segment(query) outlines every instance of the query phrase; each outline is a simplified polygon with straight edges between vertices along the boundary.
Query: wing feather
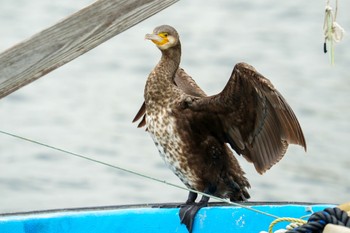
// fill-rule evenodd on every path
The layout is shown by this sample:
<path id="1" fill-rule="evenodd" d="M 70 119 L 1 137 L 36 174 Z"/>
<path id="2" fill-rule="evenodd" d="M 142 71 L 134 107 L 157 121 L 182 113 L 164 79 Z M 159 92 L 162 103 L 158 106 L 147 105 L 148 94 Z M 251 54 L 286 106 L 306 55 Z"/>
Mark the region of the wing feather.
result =
<path id="1" fill-rule="evenodd" d="M 138 125 L 137 127 L 139 128 L 145 126 L 146 122 L 145 115 L 146 109 L 145 102 L 143 102 L 143 103 L 133 120 L 132 123 L 136 122 L 137 121 L 142 117 L 142 119 Z"/>
<path id="2" fill-rule="evenodd" d="M 223 127 L 216 133 L 225 135 L 226 140 L 236 152 L 244 156 L 248 161 L 252 162 L 259 173 L 263 173 L 280 160 L 285 154 L 289 144 L 296 144 L 300 145 L 306 149 L 306 142 L 300 125 L 293 111 L 281 94 L 275 89 L 271 82 L 260 74 L 251 66 L 245 63 L 238 63 L 235 67 L 229 80 L 222 92 L 216 95 L 202 98 L 193 98 L 187 101 L 187 105 L 194 111 L 201 111 L 210 114 L 216 114 L 220 117 L 212 119 L 219 119 Z"/>
<path id="3" fill-rule="evenodd" d="M 200 97 L 204 97 L 207 95 L 206 94 L 196 83 L 192 78 L 192 77 L 187 74 L 182 68 L 179 68 L 176 73 L 174 81 L 175 81 L 176 86 L 180 89 L 185 93 L 192 96 Z"/>

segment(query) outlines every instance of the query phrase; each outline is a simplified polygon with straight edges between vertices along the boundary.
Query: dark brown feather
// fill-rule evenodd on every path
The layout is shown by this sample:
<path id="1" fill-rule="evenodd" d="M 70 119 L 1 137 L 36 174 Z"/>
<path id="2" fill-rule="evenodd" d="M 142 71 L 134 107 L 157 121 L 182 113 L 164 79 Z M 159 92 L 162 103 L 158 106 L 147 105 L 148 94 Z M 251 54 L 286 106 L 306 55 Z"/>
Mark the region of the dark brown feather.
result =
<path id="1" fill-rule="evenodd" d="M 200 88 L 192 78 L 192 77 L 187 74 L 182 68 L 179 68 L 176 73 L 175 76 L 174 80 L 177 87 L 178 87 L 186 94 L 198 97 L 205 97 L 206 95 L 204 91 Z"/>
<path id="2" fill-rule="evenodd" d="M 146 108 L 145 103 L 144 101 L 143 103 L 139 110 L 134 118 L 132 122 L 133 123 L 139 120 L 145 113 Z"/>
<path id="3" fill-rule="evenodd" d="M 297 144 L 302 146 L 306 149 L 306 145 L 302 130 L 294 113 L 283 97 L 274 87 L 269 80 L 264 77 L 251 66 L 244 63 L 239 63 L 235 67 L 229 80 L 222 92 L 213 96 L 201 98 L 192 98 L 187 100 L 188 107 L 195 111 L 204 111 L 210 114 L 218 114 L 223 126 L 219 133 L 225 134 L 226 140 L 236 152 L 244 156 L 248 161 L 252 162 L 259 173 L 263 173 L 280 160 L 286 152 L 288 144 Z"/>

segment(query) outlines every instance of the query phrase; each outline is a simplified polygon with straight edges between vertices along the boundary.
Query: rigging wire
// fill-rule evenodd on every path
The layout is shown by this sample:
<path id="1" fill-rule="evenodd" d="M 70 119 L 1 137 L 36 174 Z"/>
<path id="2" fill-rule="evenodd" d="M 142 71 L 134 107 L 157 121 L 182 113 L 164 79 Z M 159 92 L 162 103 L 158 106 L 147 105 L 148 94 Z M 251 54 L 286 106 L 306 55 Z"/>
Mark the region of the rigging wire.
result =
<path id="1" fill-rule="evenodd" d="M 11 137 L 32 143 L 38 145 L 60 152 L 68 155 L 77 157 L 86 160 L 102 165 L 125 172 L 131 174 L 147 179 L 160 183 L 180 189 L 197 193 L 201 195 L 209 197 L 215 200 L 223 202 L 228 204 L 246 209 L 257 213 L 277 219 L 280 217 L 254 208 L 237 203 L 229 201 L 229 200 L 210 195 L 196 190 L 181 186 L 156 178 L 143 174 L 139 172 L 108 163 L 80 154 L 76 153 L 50 145 L 31 139 L 11 133 L 0 130 L 0 133 Z"/>

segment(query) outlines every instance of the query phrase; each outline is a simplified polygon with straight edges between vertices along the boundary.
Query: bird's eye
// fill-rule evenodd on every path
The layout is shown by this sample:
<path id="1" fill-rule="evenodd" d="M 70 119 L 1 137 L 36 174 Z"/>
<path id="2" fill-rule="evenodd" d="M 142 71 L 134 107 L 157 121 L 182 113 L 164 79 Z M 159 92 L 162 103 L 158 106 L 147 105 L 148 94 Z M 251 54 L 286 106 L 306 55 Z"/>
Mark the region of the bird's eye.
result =
<path id="1" fill-rule="evenodd" d="M 164 37 L 167 37 L 168 35 L 168 33 L 162 33 Z"/>

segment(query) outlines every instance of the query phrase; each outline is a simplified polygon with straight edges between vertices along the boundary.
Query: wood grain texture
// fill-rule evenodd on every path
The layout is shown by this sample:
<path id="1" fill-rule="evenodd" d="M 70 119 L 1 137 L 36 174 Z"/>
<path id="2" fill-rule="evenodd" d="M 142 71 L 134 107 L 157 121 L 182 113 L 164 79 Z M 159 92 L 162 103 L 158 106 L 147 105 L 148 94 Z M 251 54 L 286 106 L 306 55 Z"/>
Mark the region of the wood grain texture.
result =
<path id="1" fill-rule="evenodd" d="M 143 20 L 153 15 L 179 0 L 100 0 L 79 11 L 58 23 L 40 32 L 0 54 L 0 99 L 23 86 L 41 77 L 55 69 L 65 64 L 97 46 L 114 36 L 122 32 Z"/>

